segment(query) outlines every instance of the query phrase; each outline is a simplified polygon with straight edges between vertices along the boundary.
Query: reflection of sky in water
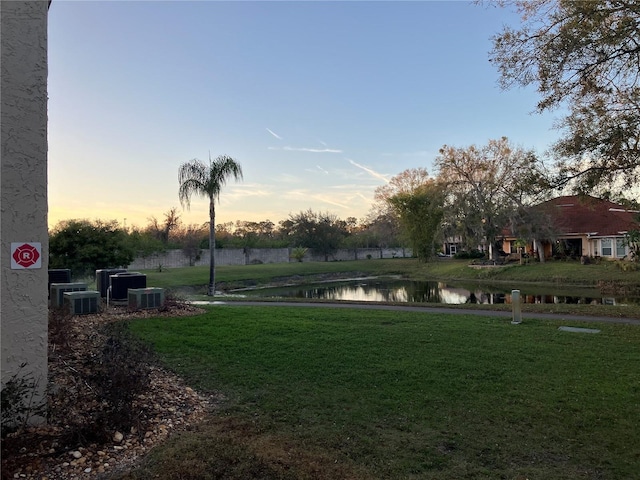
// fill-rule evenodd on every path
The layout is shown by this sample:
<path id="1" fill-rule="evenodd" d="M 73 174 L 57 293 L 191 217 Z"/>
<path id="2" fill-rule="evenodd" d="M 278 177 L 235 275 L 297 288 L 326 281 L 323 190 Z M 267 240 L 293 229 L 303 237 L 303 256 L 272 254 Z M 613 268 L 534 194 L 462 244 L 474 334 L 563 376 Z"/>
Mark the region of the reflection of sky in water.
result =
<path id="1" fill-rule="evenodd" d="M 440 286 L 440 295 L 441 303 L 448 304 L 461 304 L 466 303 L 471 293 L 467 290 L 459 288 L 454 288 L 444 287 Z"/>
<path id="2" fill-rule="evenodd" d="M 371 288 L 371 286 L 358 285 L 356 286 L 344 286 L 336 288 L 317 289 L 320 290 L 325 290 L 325 294 L 319 297 L 334 300 L 357 301 L 404 302 L 410 301 L 405 287 L 390 289 Z"/>

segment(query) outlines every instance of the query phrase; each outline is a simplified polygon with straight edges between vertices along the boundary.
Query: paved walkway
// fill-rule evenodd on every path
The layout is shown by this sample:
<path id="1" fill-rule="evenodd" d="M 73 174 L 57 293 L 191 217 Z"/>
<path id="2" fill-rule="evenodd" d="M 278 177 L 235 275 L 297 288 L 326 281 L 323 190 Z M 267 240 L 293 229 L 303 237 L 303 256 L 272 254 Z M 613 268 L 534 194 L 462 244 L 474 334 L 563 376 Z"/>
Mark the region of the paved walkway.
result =
<path id="1" fill-rule="evenodd" d="M 512 318 L 512 312 L 500 311 L 464 309 L 452 307 L 426 307 L 410 305 L 390 305 L 371 303 L 336 303 L 314 302 L 281 302 L 235 301 L 226 302 L 222 301 L 191 302 L 195 304 L 221 304 L 233 306 L 257 306 L 266 307 L 271 306 L 329 308 L 352 308 L 376 310 L 402 311 L 449 314 L 464 314 L 488 317 L 501 317 Z M 640 319 L 633 318 L 601 317 L 578 315 L 522 312 L 522 319 L 538 319 L 558 321 L 573 321 L 640 325 Z"/>

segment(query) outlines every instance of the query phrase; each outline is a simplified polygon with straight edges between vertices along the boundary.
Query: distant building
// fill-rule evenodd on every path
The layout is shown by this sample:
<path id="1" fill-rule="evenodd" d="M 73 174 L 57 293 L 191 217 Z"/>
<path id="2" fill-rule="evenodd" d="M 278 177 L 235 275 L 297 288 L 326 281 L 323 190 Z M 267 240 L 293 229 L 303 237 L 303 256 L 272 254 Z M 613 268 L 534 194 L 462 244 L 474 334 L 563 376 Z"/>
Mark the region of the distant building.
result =
<path id="1" fill-rule="evenodd" d="M 609 201 L 589 196 L 561 196 L 531 207 L 538 220 L 546 223 L 547 235 L 538 234 L 536 245 L 525 237 L 529 244 L 525 247 L 527 252 L 538 254 L 540 248 L 546 259 L 556 255 L 575 257 L 601 257 L 609 259 L 622 259 L 629 255 L 628 246 L 625 245 L 625 236 L 629 231 L 640 228 L 638 217 L 639 212 Z M 507 253 L 516 253 L 519 239 L 516 226 L 514 235 L 511 228 L 505 229 L 503 233 L 503 250 Z"/>

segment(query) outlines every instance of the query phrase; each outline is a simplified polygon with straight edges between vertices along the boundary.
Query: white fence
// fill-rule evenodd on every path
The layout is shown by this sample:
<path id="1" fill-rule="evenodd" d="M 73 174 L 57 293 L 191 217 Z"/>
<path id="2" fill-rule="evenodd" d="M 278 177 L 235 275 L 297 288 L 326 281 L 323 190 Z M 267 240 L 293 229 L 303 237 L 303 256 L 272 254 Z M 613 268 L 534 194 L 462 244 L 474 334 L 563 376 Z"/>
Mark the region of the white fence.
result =
<path id="1" fill-rule="evenodd" d="M 291 257 L 292 248 L 262 249 L 223 249 L 215 249 L 215 265 L 245 265 L 267 263 L 286 263 L 299 261 Z M 373 249 L 359 248 L 357 249 L 341 249 L 334 252 L 325 258 L 324 254 L 308 249 L 302 262 L 317 261 L 337 261 L 412 257 L 412 251 L 408 248 L 377 248 Z M 184 267 L 190 265 L 190 260 L 180 249 L 170 250 L 160 254 L 156 254 L 146 257 L 138 257 L 128 266 L 128 270 L 138 270 L 171 267 Z M 202 250 L 200 256 L 194 261 L 192 265 L 209 265 L 209 250 Z"/>

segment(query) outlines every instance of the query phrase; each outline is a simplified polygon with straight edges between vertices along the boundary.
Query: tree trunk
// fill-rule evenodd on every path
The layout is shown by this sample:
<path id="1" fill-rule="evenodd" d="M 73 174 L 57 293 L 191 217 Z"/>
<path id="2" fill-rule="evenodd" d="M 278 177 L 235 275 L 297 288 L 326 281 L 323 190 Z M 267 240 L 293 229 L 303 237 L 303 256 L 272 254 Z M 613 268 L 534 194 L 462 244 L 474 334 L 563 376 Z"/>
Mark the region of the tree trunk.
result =
<path id="1" fill-rule="evenodd" d="M 215 223 L 215 199 L 211 198 L 210 200 L 209 213 L 210 218 L 209 233 L 209 241 L 210 259 L 209 266 L 210 270 L 209 275 L 208 296 L 214 296 L 215 294 Z"/>
<path id="2" fill-rule="evenodd" d="M 539 258 L 540 263 L 544 263 L 545 261 L 544 247 L 541 243 L 536 240 L 534 240 L 534 250 L 537 250 Z"/>

